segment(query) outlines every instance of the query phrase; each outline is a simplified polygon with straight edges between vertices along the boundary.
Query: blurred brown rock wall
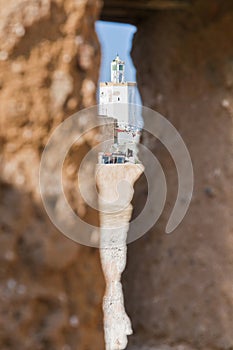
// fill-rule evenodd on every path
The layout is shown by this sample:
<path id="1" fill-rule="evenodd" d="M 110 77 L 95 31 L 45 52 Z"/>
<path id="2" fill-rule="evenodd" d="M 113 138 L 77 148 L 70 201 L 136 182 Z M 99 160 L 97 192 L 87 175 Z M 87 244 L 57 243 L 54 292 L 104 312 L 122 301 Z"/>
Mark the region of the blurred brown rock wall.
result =
<path id="1" fill-rule="evenodd" d="M 94 349 L 93 344 L 98 344 L 98 348 L 103 347 L 101 302 L 104 286 L 97 250 L 80 246 L 67 239 L 54 228 L 42 207 L 38 187 L 38 172 L 41 153 L 51 132 L 62 120 L 81 108 L 93 105 L 96 101 L 96 88 L 100 58 L 100 49 L 94 26 L 101 7 L 101 1 L 85 0 L 81 1 L 69 0 L 64 1 L 40 0 L 11 0 L 0 2 L 0 172 L 0 350 L 9 350 L 44 349 L 49 350 Z M 69 170 L 65 175 L 67 194 L 73 186 L 78 163 L 70 154 L 68 158 Z M 73 196 L 73 205 L 76 210 L 86 213 L 77 197 Z M 83 143 L 78 151 L 80 155 L 89 147 L 87 143 Z M 92 220 L 96 222 L 97 216 L 92 214 Z"/>
<path id="2" fill-rule="evenodd" d="M 190 210 L 177 230 L 169 236 L 164 235 L 164 229 L 176 197 L 177 185 L 176 171 L 169 156 L 159 143 L 153 141 L 150 145 L 166 171 L 168 183 L 168 198 L 164 214 L 155 228 L 140 240 L 130 245 L 128 267 L 125 275 L 126 309 L 132 319 L 135 335 L 131 337 L 128 349 L 157 350 L 230 350 L 233 346 L 233 300 L 232 296 L 233 266 L 232 237 L 232 187 L 233 45 L 233 7 L 231 1 L 197 0 L 188 9 L 150 12 L 145 19 L 140 18 L 132 52 L 137 71 L 139 87 L 144 104 L 162 113 L 175 125 L 189 148 L 194 165 L 195 187 Z M 0 349 L 7 350 L 82 350 L 103 349 L 101 300 L 104 292 L 104 284 L 97 250 L 79 246 L 64 237 L 53 227 L 43 209 L 38 189 L 38 171 L 41 153 L 52 130 L 65 118 L 81 108 L 95 104 L 96 88 L 100 62 L 100 49 L 94 26 L 102 4 L 96 0 L 36 1 L 0 0 L 0 219 Z M 98 222 L 96 213 L 86 208 L 77 194 L 73 192 L 77 168 L 83 155 L 90 146 L 87 139 L 68 155 L 65 176 L 65 189 L 74 209 L 93 222 Z M 136 214 L 146 195 L 146 184 L 142 178 L 138 183 L 134 200 Z M 133 12 L 129 22 L 137 22 Z"/>
<path id="3" fill-rule="evenodd" d="M 233 229 L 232 210 L 233 204 L 232 181 L 232 163 L 233 71 L 233 3 L 229 1 L 195 1 L 189 10 L 179 11 L 156 12 L 140 23 L 134 40 L 132 54 L 137 70 L 138 83 L 144 104 L 162 113 L 175 125 L 186 143 L 193 161 L 195 186 L 190 209 L 180 226 L 170 236 L 164 233 L 166 224 L 177 194 L 177 174 L 171 158 L 159 143 L 151 142 L 150 146 L 162 164 L 168 181 L 168 196 L 165 211 L 155 228 L 143 238 L 129 246 L 128 268 L 125 277 L 127 295 L 126 302 L 127 311 L 132 318 L 135 335 L 130 338 L 129 349 L 162 350 L 174 349 L 178 350 L 197 349 L 208 350 L 233 348 L 233 296 L 232 292 L 233 270 Z M 146 191 L 146 184 L 140 182 L 134 202 L 140 204 Z"/>

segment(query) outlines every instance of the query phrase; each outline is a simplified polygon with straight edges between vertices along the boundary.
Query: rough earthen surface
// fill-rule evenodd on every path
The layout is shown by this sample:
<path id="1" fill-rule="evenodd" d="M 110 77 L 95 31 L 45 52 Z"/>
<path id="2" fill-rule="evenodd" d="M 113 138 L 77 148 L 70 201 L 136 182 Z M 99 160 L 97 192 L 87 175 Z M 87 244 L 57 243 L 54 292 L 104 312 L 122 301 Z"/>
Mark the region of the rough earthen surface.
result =
<path id="1" fill-rule="evenodd" d="M 233 304 L 232 283 L 233 279 L 232 218 L 232 170 L 233 52 L 233 7 L 230 1 L 198 1 L 190 12 L 160 12 L 151 16 L 150 20 L 140 22 L 133 46 L 133 57 L 137 70 L 138 83 L 144 104 L 162 113 L 176 126 L 187 145 L 193 161 L 195 181 L 195 188 L 190 209 L 181 225 L 170 236 L 164 233 L 167 220 L 175 200 L 177 188 L 177 175 L 173 164 L 169 156 L 158 143 L 151 141 L 150 145 L 162 163 L 167 177 L 169 190 L 166 210 L 156 227 L 143 238 L 129 246 L 128 268 L 125 275 L 126 301 L 127 310 L 131 318 L 135 335 L 131 337 L 128 349 L 214 349 L 231 349 L 233 345 Z M 146 185 L 140 182 L 135 200 L 140 206 Z"/>
<path id="2" fill-rule="evenodd" d="M 129 350 L 230 350 L 233 346 L 233 312 L 232 283 L 233 279 L 232 218 L 230 211 L 232 204 L 232 167 L 233 65 L 233 10 L 231 1 L 193 1 L 192 10 L 156 12 L 148 19 L 140 21 L 133 47 L 133 57 L 138 73 L 138 82 L 144 104 L 154 108 L 169 118 L 180 132 L 188 146 L 193 160 L 195 177 L 195 190 L 190 210 L 180 227 L 170 237 L 164 234 L 165 225 L 175 199 L 177 186 L 176 173 L 171 160 L 159 144 L 152 142 L 151 147 L 160 158 L 168 178 L 169 188 L 167 208 L 156 228 L 143 238 L 130 245 L 128 269 L 125 274 L 126 310 L 132 320 L 134 333 L 128 346 Z M 63 119 L 77 110 L 94 104 L 100 56 L 99 44 L 93 28 L 100 8 L 99 1 L 0 0 L 0 196 L 0 348 L 4 350 L 95 350 L 104 348 L 101 305 L 104 292 L 104 283 L 97 250 L 81 247 L 62 236 L 49 222 L 41 204 L 38 189 L 38 169 L 41 152 L 51 132 Z M 85 207 L 77 197 L 72 196 L 75 173 L 81 157 L 90 146 L 87 141 L 75 152 L 71 153 L 67 160 L 69 166 L 65 178 L 65 186 L 74 208 L 94 222 L 98 221 L 96 214 Z M 141 178 L 137 185 L 135 216 L 145 198 L 146 186 Z"/>
<path id="3" fill-rule="evenodd" d="M 127 235 L 133 208 L 131 203 L 135 181 L 140 177 L 144 170 L 142 164 L 98 164 L 96 171 L 96 180 L 99 192 L 100 226 L 100 253 L 102 266 L 106 282 L 106 289 L 103 303 L 104 319 L 105 341 L 105 350 L 126 349 L 128 341 L 127 337 L 132 334 L 132 329 L 130 320 L 125 311 L 124 300 L 121 281 L 121 275 L 125 268 L 127 259 Z"/>
<path id="4" fill-rule="evenodd" d="M 5 350 L 25 350 L 30 349 L 63 350 L 103 348 L 103 330 L 101 306 L 104 289 L 104 283 L 100 267 L 98 250 L 82 247 L 62 236 L 52 225 L 42 207 L 38 187 L 38 172 L 41 153 L 52 130 L 64 119 L 79 109 L 95 104 L 96 88 L 100 58 L 100 46 L 93 27 L 101 6 L 100 1 L 76 0 L 56 1 L 48 0 L 32 1 L 11 0 L 0 2 L 0 132 L 0 263 L 0 349 Z M 67 162 L 67 170 L 64 175 L 66 192 L 75 209 L 93 221 L 97 222 L 97 215 L 82 206 L 80 199 L 72 195 L 77 167 L 83 154 L 90 147 L 86 142 L 69 155 Z M 77 150 L 80 156 L 77 162 Z"/>

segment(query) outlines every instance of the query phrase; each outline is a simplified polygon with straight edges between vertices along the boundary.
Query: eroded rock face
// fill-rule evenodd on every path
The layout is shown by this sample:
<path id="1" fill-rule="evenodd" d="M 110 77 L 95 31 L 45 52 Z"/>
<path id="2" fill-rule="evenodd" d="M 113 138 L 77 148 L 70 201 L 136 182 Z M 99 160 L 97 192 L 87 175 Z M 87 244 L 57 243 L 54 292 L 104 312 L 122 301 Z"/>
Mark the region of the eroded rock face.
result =
<path id="1" fill-rule="evenodd" d="M 233 102 L 232 98 L 233 18 L 233 6 L 228 2 L 199 1 L 189 12 L 158 12 L 151 16 L 150 20 L 140 22 L 134 42 L 132 55 L 137 69 L 138 84 L 144 104 L 160 112 L 170 120 L 180 132 L 190 152 L 194 166 L 195 186 L 191 207 L 182 224 L 170 236 L 164 233 L 167 220 L 175 200 L 177 188 L 177 175 L 170 158 L 160 145 L 150 140 L 150 146 L 161 161 L 168 180 L 169 193 L 165 212 L 156 227 L 143 238 L 129 246 L 129 255 L 127 272 L 125 276 L 127 310 L 131 316 L 135 336 L 131 336 L 129 349 L 139 349 L 230 349 L 233 345 L 233 309 L 232 286 L 233 276 L 232 223 L 232 118 Z M 142 201 L 145 185 L 140 183 L 134 203 Z"/>
<path id="2" fill-rule="evenodd" d="M 168 178 L 170 195 L 166 210 L 158 225 L 145 237 L 130 245 L 128 269 L 125 275 L 126 310 L 131 316 L 135 335 L 130 340 L 129 349 L 162 350 L 200 349 L 204 350 L 229 349 L 233 346 L 232 329 L 233 322 L 232 279 L 232 220 L 229 209 L 232 205 L 231 183 L 232 121 L 233 55 L 232 4 L 229 0 L 221 1 L 195 1 L 195 6 L 186 11 L 157 12 L 145 21 L 141 20 L 134 43 L 133 57 L 138 73 L 138 82 L 144 104 L 156 109 L 171 120 L 183 136 L 193 159 L 195 176 L 195 189 L 191 208 L 181 226 L 169 237 L 163 233 L 176 193 L 176 173 L 167 154 L 161 152 L 161 146 L 152 142 L 151 146 L 160 157 Z M 99 62 L 99 45 L 94 29 L 94 23 L 99 11 L 99 1 L 8 0 L 0 2 L 0 182 L 0 281 L 0 313 L 1 319 L 0 348 L 6 350 L 44 349 L 79 350 L 104 349 L 101 307 L 104 285 L 99 263 L 99 251 L 87 248 L 81 248 L 58 233 L 49 221 L 42 207 L 38 190 L 38 167 L 42 150 L 51 132 L 63 119 L 77 110 L 94 104 Z M 74 208 L 84 216 L 96 222 L 96 214 L 85 207 L 81 200 L 71 193 L 80 156 L 90 147 L 85 141 L 76 152 L 70 152 L 65 179 L 65 186 Z M 135 204 L 143 201 L 146 191 L 144 181 L 139 181 Z"/>
<path id="3" fill-rule="evenodd" d="M 89 349 L 98 344 L 97 348 L 103 348 L 102 316 L 101 307 L 104 284 L 99 262 L 98 251 L 80 246 L 62 236 L 52 225 L 43 209 L 38 188 L 38 172 L 41 153 L 51 132 L 62 120 L 81 108 L 95 104 L 95 98 L 100 56 L 100 50 L 94 27 L 101 5 L 99 1 L 55 1 L 45 0 L 10 1 L 0 3 L 0 42 L 0 175 L 0 257 L 1 261 L 0 274 L 0 313 L 1 323 L 0 348 L 5 350 L 48 349 L 64 350 L 75 349 Z M 84 207 L 78 196 L 72 195 L 77 168 L 85 151 L 89 147 L 87 139 L 68 155 L 66 162 L 65 176 L 65 189 L 74 209 L 93 222 L 97 222 L 97 215 Z"/>
<path id="4" fill-rule="evenodd" d="M 144 170 L 142 164 L 98 164 L 96 168 L 96 180 L 99 191 L 100 229 L 100 253 L 102 266 L 106 282 L 106 288 L 103 303 L 104 319 L 105 341 L 105 350 L 125 349 L 128 342 L 127 337 L 132 334 L 132 329 L 130 319 L 126 313 L 124 303 L 124 298 L 121 281 L 121 276 L 126 266 L 127 254 L 127 235 L 133 208 L 131 202 L 133 194 L 132 190 L 137 179 L 140 177 Z"/>

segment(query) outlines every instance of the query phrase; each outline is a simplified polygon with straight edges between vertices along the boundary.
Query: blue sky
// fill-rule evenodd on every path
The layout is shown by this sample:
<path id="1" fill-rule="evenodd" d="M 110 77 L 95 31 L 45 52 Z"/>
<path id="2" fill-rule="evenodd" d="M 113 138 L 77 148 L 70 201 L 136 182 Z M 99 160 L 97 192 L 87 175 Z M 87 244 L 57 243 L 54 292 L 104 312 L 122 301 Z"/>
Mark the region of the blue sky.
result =
<path id="1" fill-rule="evenodd" d="M 132 44 L 132 39 L 136 29 L 133 25 L 117 23 L 102 21 L 97 21 L 96 25 L 96 29 L 99 39 L 101 43 L 102 55 L 100 78 L 101 81 L 110 81 L 110 62 L 116 57 L 116 53 L 118 53 L 121 59 L 126 62 L 126 81 L 136 81 L 136 72 L 132 60 L 130 56 L 130 52 Z"/>
<path id="2" fill-rule="evenodd" d="M 128 81 L 136 81 L 136 71 L 131 58 L 130 53 L 132 45 L 132 40 L 135 33 L 137 29 L 134 25 L 118 23 L 114 22 L 98 21 L 96 23 L 96 30 L 101 44 L 102 52 L 102 58 L 100 76 L 100 81 L 110 81 L 110 65 L 111 61 L 115 58 L 117 53 L 118 53 L 121 59 L 125 61 L 126 65 L 125 71 L 126 69 L 125 80 Z M 136 100 L 136 103 L 141 104 L 139 93 Z"/>

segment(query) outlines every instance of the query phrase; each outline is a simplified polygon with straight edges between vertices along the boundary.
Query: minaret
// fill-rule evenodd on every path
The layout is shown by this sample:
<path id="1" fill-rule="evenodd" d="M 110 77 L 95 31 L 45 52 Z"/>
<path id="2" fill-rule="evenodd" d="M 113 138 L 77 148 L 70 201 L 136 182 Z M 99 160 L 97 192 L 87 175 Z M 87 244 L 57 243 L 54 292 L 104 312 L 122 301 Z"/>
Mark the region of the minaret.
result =
<path id="1" fill-rule="evenodd" d="M 117 119 L 118 124 L 121 128 L 131 126 L 129 125 L 135 126 L 135 113 L 136 93 L 136 82 L 125 82 L 125 62 L 121 60 L 118 54 L 117 54 L 116 58 L 112 61 L 110 66 L 111 72 L 111 82 L 101 82 L 99 92 L 100 90 L 99 103 L 99 115 L 111 117 Z"/>
<path id="2" fill-rule="evenodd" d="M 116 58 L 111 62 L 111 82 L 116 83 L 124 83 L 125 64 L 125 62 L 121 60 L 120 59 L 119 55 L 117 54 Z"/>

